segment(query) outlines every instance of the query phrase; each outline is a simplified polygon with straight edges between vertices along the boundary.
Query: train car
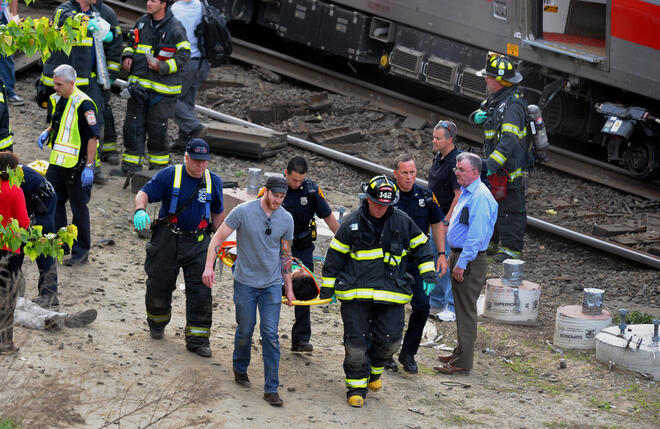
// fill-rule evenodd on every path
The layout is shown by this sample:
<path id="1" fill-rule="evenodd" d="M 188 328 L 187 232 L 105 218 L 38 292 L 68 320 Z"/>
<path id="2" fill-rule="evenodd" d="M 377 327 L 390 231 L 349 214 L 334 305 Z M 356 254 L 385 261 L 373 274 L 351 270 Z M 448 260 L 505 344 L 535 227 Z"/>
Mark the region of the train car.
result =
<path id="1" fill-rule="evenodd" d="M 489 50 L 505 54 L 517 62 L 525 78 L 523 84 L 527 98 L 541 106 L 548 132 L 607 147 L 607 160 L 620 164 L 638 176 L 654 176 L 660 169 L 660 120 L 652 115 L 660 113 L 660 0 L 317 0 L 211 0 L 228 18 L 269 28 L 282 38 L 359 63 L 380 65 L 384 72 L 439 89 L 478 102 L 487 97 L 485 81 L 475 73 L 482 68 Z"/>

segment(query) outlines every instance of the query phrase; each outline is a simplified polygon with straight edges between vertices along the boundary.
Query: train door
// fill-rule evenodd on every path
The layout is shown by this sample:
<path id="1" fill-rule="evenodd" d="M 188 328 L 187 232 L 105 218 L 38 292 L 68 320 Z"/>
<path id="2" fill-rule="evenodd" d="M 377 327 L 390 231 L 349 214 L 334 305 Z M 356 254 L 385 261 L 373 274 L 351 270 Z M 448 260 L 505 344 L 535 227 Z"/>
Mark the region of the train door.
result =
<path id="1" fill-rule="evenodd" d="M 525 41 L 530 45 L 595 64 L 606 63 L 607 59 L 607 36 L 608 32 L 609 8 L 609 0 L 530 0 L 532 15 L 532 30 L 533 40 Z"/>

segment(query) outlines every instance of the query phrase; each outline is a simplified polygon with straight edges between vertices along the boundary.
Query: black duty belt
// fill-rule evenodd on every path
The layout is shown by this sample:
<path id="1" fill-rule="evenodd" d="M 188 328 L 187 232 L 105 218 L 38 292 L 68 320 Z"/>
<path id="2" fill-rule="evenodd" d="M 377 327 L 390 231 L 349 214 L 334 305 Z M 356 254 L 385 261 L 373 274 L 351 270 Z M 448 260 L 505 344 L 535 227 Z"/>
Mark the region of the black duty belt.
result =
<path id="1" fill-rule="evenodd" d="M 463 251 L 463 248 L 453 248 L 453 247 L 449 250 L 453 253 L 459 253 Z M 486 250 L 482 250 L 484 251 L 479 251 L 478 254 L 482 254 L 486 252 Z"/>
<path id="2" fill-rule="evenodd" d="M 197 229 L 192 231 L 186 230 L 184 230 L 180 228 L 175 224 L 169 224 L 163 225 L 168 229 L 174 234 L 179 235 L 198 235 L 202 233 L 206 233 L 204 229 Z"/>

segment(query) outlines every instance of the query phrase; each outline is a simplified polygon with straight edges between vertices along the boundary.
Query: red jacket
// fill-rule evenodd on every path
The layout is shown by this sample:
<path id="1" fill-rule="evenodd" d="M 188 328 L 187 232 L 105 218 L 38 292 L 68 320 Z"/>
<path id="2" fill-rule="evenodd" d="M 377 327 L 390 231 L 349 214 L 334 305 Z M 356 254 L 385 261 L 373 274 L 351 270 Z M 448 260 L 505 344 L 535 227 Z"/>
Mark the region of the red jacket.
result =
<path id="1" fill-rule="evenodd" d="M 2 215 L 2 225 L 5 226 L 13 219 L 17 219 L 20 227 L 24 228 L 28 228 L 29 224 L 29 219 L 26 207 L 25 198 L 22 189 L 18 186 L 10 186 L 8 181 L 0 180 L 0 215 Z M 2 250 L 10 250 L 6 245 Z M 18 249 L 14 252 L 20 253 L 20 249 Z"/>

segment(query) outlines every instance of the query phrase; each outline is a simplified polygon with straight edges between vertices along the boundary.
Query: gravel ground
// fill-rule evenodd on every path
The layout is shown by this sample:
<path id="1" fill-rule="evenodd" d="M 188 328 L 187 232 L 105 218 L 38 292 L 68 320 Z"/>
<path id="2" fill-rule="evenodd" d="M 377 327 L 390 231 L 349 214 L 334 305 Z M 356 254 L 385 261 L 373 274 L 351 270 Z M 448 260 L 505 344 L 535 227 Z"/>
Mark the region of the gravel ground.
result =
<path id="1" fill-rule="evenodd" d="M 240 427 L 268 426 L 325 427 L 456 427 L 497 423 L 502 427 L 650 427 L 659 424 L 660 393 L 656 382 L 649 382 L 633 372 L 609 370 L 593 358 L 593 353 L 567 353 L 568 369 L 558 370 L 559 359 L 545 344 L 553 336 L 556 307 L 581 303 L 583 287 L 605 288 L 605 305 L 611 312 L 622 306 L 660 316 L 660 287 L 658 272 L 534 233 L 526 234 L 525 278 L 542 286 L 538 327 L 505 326 L 488 321 L 480 323 L 477 350 L 493 350 L 476 356 L 475 370 L 467 377 L 449 379 L 472 385 L 469 390 L 445 384 L 448 378 L 436 376 L 431 368 L 437 364 L 437 350 L 422 348 L 417 356 L 420 375 L 386 374 L 384 392 L 369 396 L 365 412 L 348 409 L 343 398 L 341 327 L 338 305 L 312 312 L 314 355 L 302 357 L 287 352 L 292 313 L 283 309 L 280 333 L 283 350 L 281 368 L 285 413 L 264 405 L 259 394 L 261 362 L 257 341 L 250 375 L 255 380 L 252 391 L 245 391 L 231 384 L 231 353 L 234 324 L 230 280 L 226 274 L 214 289 L 213 359 L 204 361 L 183 348 L 184 315 L 182 292 L 175 292 L 173 317 L 164 342 L 150 341 L 144 321 L 144 244 L 132 230 L 132 193 L 121 189 L 123 179 L 113 177 L 105 187 L 94 187 L 91 203 L 93 244 L 103 238 L 113 238 L 115 246 L 94 246 L 89 265 L 60 269 L 62 309 L 73 312 L 92 306 L 99 309 L 99 320 L 83 330 L 44 333 L 17 328 L 16 339 L 22 350 L 16 360 L 0 357 L 0 382 L 17 388 L 0 392 L 0 399 L 34 423 L 25 427 L 100 427 L 117 417 L 129 427 Z M 361 100 L 330 94 L 333 108 L 320 114 L 300 115 L 270 126 L 303 136 L 311 130 L 347 125 L 364 131 L 396 128 L 364 137 L 363 157 L 385 165 L 404 149 L 416 155 L 423 178 L 432 160 L 430 130 L 413 133 L 394 126 L 403 118 L 372 108 Z M 578 218 L 582 206 L 605 215 L 580 219 L 574 227 L 589 230 L 594 221 L 603 222 L 612 214 L 642 220 L 646 212 L 658 212 L 658 205 L 540 168 L 532 175 L 530 213 L 535 216 L 552 207 L 568 226 Z M 311 165 L 309 176 L 321 185 L 332 207 L 356 208 L 359 184 L 371 175 L 292 147 L 275 156 L 259 161 L 214 155 L 209 167 L 227 180 L 235 180 L 245 187 L 248 167 L 260 167 L 268 172 L 282 171 L 291 155 L 306 155 Z M 303 100 L 319 91 L 284 80 L 280 83 L 265 82 L 257 70 L 234 64 L 213 73 L 245 83 L 243 87 L 217 88 L 219 110 L 245 119 L 247 108 Z M 36 148 L 36 138 L 45 126 L 45 113 L 29 103 L 11 109 L 12 126 L 16 134 L 16 150 L 24 162 L 48 156 Z M 31 101 L 36 71 L 20 76 L 17 91 Z M 177 404 L 176 398 L 190 398 L 193 404 L 157 424 L 150 423 Z M 445 343 L 454 344 L 455 323 L 436 323 Z M 114 96 L 112 103 L 120 135 L 126 101 Z M 74 392 L 56 402 L 42 396 L 57 383 L 64 383 L 58 393 Z M 25 264 L 29 296 L 35 294 L 35 264 Z M 177 396 L 167 394 L 180 379 L 188 383 Z M 497 264 L 491 264 L 489 276 L 496 277 L 501 273 Z M 324 255 L 328 240 L 317 243 L 319 256 Z M 177 136 L 176 126 L 170 125 L 171 138 Z M 180 162 L 183 155 L 174 153 L 173 162 Z M 565 209 L 553 201 L 571 203 Z M 8 412 L 0 405 L 0 417 Z M 193 396 L 203 391 L 208 397 Z"/>

